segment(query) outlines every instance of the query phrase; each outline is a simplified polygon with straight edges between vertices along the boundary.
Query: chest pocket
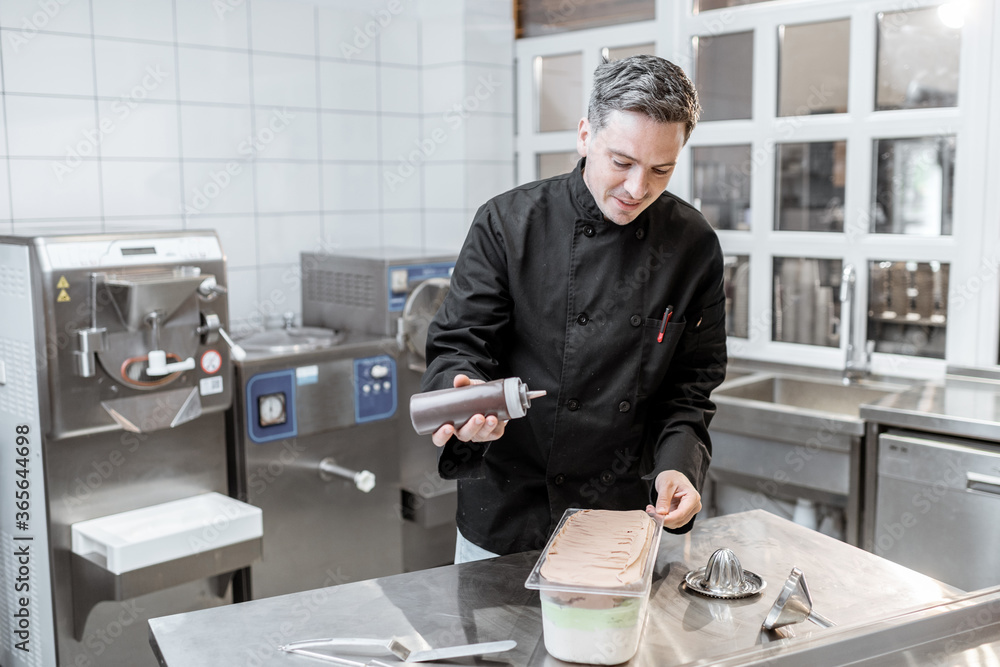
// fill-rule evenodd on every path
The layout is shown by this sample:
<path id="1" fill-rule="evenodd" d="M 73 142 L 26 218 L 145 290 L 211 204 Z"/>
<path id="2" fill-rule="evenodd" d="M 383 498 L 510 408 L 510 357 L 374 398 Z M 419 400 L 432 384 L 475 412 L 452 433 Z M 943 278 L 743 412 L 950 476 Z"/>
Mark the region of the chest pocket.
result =
<path id="1" fill-rule="evenodd" d="M 686 327 L 686 322 L 683 317 L 676 321 L 672 321 L 667 325 L 662 342 L 656 342 L 662 322 L 658 319 L 646 318 L 642 332 L 642 356 L 639 373 L 638 396 L 647 396 L 654 392 L 664 379 L 676 349 Z"/>

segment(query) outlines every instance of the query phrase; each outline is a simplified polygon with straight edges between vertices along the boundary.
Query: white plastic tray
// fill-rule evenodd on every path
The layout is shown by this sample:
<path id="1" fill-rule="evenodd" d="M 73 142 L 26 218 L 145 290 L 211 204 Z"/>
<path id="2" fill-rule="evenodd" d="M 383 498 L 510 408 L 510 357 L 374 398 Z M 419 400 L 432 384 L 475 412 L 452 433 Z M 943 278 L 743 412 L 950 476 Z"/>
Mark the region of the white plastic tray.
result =
<path id="1" fill-rule="evenodd" d="M 261 509 L 215 492 L 80 522 L 72 524 L 72 551 L 80 555 L 96 553 L 105 558 L 107 571 L 117 574 L 167 562 L 263 536 Z"/>

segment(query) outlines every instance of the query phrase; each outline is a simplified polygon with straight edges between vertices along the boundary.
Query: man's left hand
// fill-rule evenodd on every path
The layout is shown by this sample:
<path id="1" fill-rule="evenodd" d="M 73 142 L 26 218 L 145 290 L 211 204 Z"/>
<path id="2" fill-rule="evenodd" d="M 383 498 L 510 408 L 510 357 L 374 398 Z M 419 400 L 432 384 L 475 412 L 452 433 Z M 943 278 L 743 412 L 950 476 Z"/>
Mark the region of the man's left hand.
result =
<path id="1" fill-rule="evenodd" d="M 654 487 L 657 492 L 657 500 L 655 508 L 651 505 L 647 506 L 647 512 L 656 512 L 664 517 L 664 527 L 674 529 L 679 528 L 685 525 L 702 509 L 701 496 L 694 486 L 684 474 L 675 470 L 668 470 L 658 474 L 654 482 Z"/>

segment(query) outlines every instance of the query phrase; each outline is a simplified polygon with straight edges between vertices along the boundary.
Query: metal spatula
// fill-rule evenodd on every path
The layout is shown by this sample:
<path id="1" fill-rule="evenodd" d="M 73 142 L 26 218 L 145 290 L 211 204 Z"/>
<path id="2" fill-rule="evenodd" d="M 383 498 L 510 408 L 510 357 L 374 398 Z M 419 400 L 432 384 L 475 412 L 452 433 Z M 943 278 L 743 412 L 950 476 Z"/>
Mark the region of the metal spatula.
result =
<path id="1" fill-rule="evenodd" d="M 308 649 L 323 648 L 338 648 L 345 649 L 368 648 L 384 649 L 406 662 L 424 662 L 508 651 L 516 647 L 516 641 L 510 640 L 461 645 L 425 650 L 413 650 L 394 637 L 386 640 L 378 639 L 352 638 L 330 638 L 295 642 L 287 645 L 279 646 L 279 650 L 307 655 L 316 658 L 323 659 L 323 654 L 318 654 Z M 336 658 L 330 661 L 339 664 L 345 664 L 343 658 Z"/>

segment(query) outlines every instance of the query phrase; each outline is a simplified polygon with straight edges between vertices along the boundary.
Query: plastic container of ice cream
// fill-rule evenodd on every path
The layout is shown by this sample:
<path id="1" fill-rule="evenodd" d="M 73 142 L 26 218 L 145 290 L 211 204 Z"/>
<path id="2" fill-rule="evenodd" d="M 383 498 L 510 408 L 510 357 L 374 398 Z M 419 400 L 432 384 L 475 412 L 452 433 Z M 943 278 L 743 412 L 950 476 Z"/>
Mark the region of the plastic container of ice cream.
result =
<path id="1" fill-rule="evenodd" d="M 639 510 L 627 511 L 589 510 L 570 508 L 563 515 L 525 583 L 526 588 L 540 591 L 544 643 L 549 654 L 561 660 L 586 664 L 611 665 L 626 662 L 637 652 L 646 616 L 663 523 L 662 517 Z M 586 525 L 594 513 L 600 513 L 598 529 L 604 536 L 590 534 Z M 637 547 L 633 531 L 644 523 L 648 528 L 642 545 Z M 582 512 L 591 513 L 590 517 L 572 518 Z"/>

